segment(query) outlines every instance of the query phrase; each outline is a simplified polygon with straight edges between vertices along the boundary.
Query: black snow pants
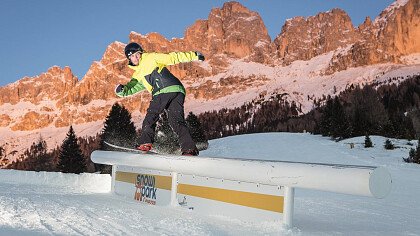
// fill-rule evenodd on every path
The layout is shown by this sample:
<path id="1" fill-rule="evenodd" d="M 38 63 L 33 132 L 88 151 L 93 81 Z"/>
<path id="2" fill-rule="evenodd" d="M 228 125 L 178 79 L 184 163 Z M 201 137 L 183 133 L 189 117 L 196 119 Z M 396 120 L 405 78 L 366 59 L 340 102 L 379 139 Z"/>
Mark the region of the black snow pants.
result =
<path id="1" fill-rule="evenodd" d="M 164 93 L 154 96 L 151 101 L 142 125 L 142 130 L 139 141 L 139 145 L 147 143 L 153 143 L 154 139 L 156 124 L 159 119 L 159 116 L 165 109 L 167 112 L 170 126 L 178 136 L 181 147 L 181 151 L 193 150 L 197 149 L 194 141 L 193 141 L 186 124 L 184 113 L 184 105 L 185 95 L 179 91 L 174 93 Z"/>

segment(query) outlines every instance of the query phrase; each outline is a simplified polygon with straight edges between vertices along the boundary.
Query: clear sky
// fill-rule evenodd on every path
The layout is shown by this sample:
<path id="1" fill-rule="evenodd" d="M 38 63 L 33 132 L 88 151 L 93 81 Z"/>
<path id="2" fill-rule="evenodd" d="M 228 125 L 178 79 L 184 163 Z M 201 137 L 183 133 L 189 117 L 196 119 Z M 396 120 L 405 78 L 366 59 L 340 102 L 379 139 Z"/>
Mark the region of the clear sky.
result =
<path id="1" fill-rule="evenodd" d="M 94 60 L 100 60 L 107 46 L 114 41 L 127 43 L 129 32 L 134 31 L 143 34 L 151 32 L 157 32 L 169 39 L 183 37 L 185 29 L 190 26 L 198 19 L 207 19 L 211 9 L 215 7 L 223 7 L 224 0 L 163 0 L 159 1 L 119 0 L 0 0 L 0 86 L 14 82 L 26 76 L 36 76 L 45 71 L 52 66 L 57 65 L 61 67 L 70 66 L 73 72 L 81 80 Z M 370 16 L 373 20 L 384 9 L 394 1 L 390 0 L 238 0 L 246 7 L 260 14 L 267 28 L 272 40 L 279 34 L 286 19 L 298 16 L 310 16 L 335 8 L 341 8 L 347 12 L 356 26 L 363 22 L 366 16 Z"/>

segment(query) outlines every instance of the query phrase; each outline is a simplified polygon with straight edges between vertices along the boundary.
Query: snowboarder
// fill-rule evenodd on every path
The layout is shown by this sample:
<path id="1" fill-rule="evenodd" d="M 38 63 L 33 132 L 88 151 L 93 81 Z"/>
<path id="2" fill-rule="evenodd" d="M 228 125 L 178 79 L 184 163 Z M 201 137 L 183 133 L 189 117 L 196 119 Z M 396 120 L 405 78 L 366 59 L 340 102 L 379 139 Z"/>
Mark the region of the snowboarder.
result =
<path id="1" fill-rule="evenodd" d="M 129 62 L 129 67 L 134 70 L 131 80 L 126 85 L 118 84 L 115 89 L 116 96 L 123 97 L 130 96 L 146 89 L 152 94 L 152 99 L 142 125 L 142 131 L 137 149 L 146 152 L 151 150 L 153 145 L 156 125 L 160 114 L 166 109 L 170 125 L 175 132 L 179 137 L 181 147 L 182 155 L 188 155 L 197 156 L 199 152 L 190 134 L 185 121 L 184 110 L 184 103 L 186 91 L 180 80 L 173 75 L 165 66 L 172 65 L 199 60 L 204 61 L 204 57 L 201 53 L 193 51 L 188 52 L 152 53 L 145 52 L 139 44 L 132 42 L 125 47 L 125 54 Z"/>

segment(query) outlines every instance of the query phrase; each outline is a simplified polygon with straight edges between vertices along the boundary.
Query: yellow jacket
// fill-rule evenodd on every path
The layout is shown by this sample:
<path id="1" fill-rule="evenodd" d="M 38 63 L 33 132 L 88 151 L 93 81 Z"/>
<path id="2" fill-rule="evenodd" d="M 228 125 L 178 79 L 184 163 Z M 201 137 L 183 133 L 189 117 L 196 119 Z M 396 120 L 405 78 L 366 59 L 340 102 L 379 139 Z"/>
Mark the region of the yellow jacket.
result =
<path id="1" fill-rule="evenodd" d="M 162 93 L 179 92 L 185 93 L 185 89 L 181 82 L 166 68 L 166 66 L 199 60 L 196 52 L 192 51 L 188 52 L 172 52 L 167 54 L 163 53 L 143 53 L 137 66 L 128 66 L 134 70 L 131 81 L 125 85 L 122 91 L 116 94 L 121 97 L 124 97 L 132 95 L 146 89 L 154 96 Z"/>

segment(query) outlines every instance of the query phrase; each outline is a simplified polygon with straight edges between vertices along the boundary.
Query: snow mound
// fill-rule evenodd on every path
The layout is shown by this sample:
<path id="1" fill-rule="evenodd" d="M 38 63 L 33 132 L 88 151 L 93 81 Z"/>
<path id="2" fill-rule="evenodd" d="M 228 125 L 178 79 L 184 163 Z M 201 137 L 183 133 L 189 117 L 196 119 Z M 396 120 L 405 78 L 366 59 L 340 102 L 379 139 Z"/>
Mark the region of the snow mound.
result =
<path id="1" fill-rule="evenodd" d="M 88 193 L 105 193 L 111 191 L 111 175 L 85 173 L 77 175 L 78 174 L 72 174 L 53 172 L 39 172 L 29 171 L 7 170 L 0 170 L 0 176 L 1 182 L 11 184 L 18 185 L 22 184 L 37 185 L 56 187 L 70 188 L 74 191 Z"/>

